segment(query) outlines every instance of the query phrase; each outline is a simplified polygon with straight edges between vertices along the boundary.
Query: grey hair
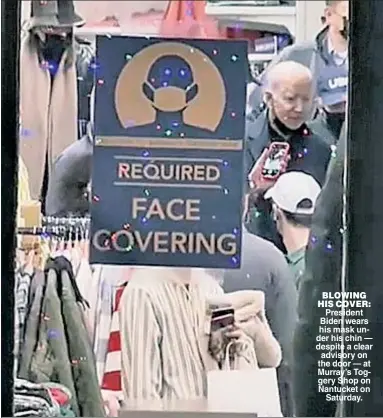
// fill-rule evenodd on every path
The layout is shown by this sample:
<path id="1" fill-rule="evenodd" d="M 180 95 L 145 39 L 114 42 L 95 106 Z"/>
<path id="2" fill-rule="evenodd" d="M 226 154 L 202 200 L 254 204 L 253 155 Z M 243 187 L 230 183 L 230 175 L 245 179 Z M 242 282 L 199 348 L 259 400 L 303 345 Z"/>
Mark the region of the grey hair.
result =
<path id="1" fill-rule="evenodd" d="M 293 61 L 284 61 L 276 64 L 271 67 L 267 74 L 267 77 L 265 85 L 265 91 L 269 92 L 274 90 L 279 84 L 283 80 L 287 80 L 297 76 L 306 77 L 308 80 L 313 81 L 313 77 L 311 72 L 309 68 L 297 62 Z"/>

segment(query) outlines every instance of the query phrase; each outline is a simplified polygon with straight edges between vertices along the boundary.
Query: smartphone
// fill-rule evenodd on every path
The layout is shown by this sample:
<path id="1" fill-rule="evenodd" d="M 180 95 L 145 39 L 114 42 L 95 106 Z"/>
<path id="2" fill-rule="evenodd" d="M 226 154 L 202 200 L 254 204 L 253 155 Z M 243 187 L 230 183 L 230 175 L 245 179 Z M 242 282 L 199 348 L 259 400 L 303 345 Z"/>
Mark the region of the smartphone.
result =
<path id="1" fill-rule="evenodd" d="M 287 160 L 289 155 L 290 146 L 288 143 L 278 142 L 273 142 L 269 148 L 268 154 L 262 169 L 262 176 L 267 179 L 273 180 L 277 178 L 281 173 L 282 168 L 284 164 Z"/>
<path id="2" fill-rule="evenodd" d="M 234 325 L 235 321 L 234 314 L 234 309 L 232 308 L 218 308 L 220 309 L 215 309 L 212 311 L 211 324 L 211 331 L 213 332 L 218 330 L 229 326 Z"/>

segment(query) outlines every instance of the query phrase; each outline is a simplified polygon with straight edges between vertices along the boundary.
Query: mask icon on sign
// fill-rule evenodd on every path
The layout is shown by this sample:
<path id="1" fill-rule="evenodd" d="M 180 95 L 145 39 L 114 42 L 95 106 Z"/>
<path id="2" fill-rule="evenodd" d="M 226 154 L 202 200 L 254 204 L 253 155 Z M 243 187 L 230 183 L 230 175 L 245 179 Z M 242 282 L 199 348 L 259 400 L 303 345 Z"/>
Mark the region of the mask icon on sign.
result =
<path id="1" fill-rule="evenodd" d="M 192 136 L 197 133 L 201 133 L 202 128 L 188 125 L 183 122 L 183 112 L 198 95 L 199 91 L 199 86 L 194 80 L 192 68 L 186 60 L 176 55 L 166 55 L 161 57 L 154 62 L 149 70 L 148 75 L 142 86 L 142 91 L 145 97 L 156 111 L 156 119 L 153 124 L 128 128 L 128 133 L 139 135 L 149 130 L 152 125 L 160 126 L 164 132 L 171 132 L 171 136 L 180 136 L 179 133 L 184 133 L 188 136 Z"/>
<path id="2" fill-rule="evenodd" d="M 198 85 L 194 83 L 192 70 L 188 63 L 183 59 L 177 56 L 164 56 L 156 61 L 152 66 L 149 72 L 147 81 L 143 85 L 143 91 L 146 97 L 151 101 L 154 108 L 160 112 L 181 112 L 186 109 L 187 105 L 198 95 Z"/>

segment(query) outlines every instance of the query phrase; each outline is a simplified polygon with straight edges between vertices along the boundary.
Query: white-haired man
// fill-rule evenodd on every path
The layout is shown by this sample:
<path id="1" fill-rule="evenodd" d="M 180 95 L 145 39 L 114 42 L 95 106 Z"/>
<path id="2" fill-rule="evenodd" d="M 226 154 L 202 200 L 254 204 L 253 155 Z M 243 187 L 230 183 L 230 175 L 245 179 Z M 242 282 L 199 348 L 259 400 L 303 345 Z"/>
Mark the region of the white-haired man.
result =
<path id="1" fill-rule="evenodd" d="M 273 66 L 268 75 L 268 83 L 264 91 L 265 101 L 267 108 L 255 120 L 247 122 L 245 142 L 245 175 L 251 182 L 245 186 L 249 189 L 249 208 L 246 221 L 249 231 L 271 241 L 284 251 L 285 249 L 271 217 L 271 206 L 264 198 L 264 193 L 273 186 L 276 180 L 266 180 L 262 174 L 262 170 L 267 157 L 267 151 L 274 142 L 282 142 L 289 145 L 289 156 L 281 171 L 299 171 L 311 175 L 320 185 L 324 182 L 331 153 L 330 146 L 309 128 L 306 123 L 311 116 L 315 98 L 315 84 L 309 69 L 303 65 L 292 61 L 286 61 Z"/>

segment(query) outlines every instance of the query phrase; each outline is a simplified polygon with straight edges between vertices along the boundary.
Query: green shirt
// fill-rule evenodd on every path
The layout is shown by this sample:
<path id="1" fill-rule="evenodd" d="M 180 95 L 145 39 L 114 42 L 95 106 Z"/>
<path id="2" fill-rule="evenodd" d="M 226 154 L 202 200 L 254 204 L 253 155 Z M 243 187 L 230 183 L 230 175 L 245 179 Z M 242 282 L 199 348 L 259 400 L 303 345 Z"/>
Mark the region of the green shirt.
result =
<path id="1" fill-rule="evenodd" d="M 306 248 L 304 247 L 292 253 L 288 254 L 287 254 L 286 258 L 289 265 L 291 271 L 292 271 L 297 289 L 299 288 L 299 283 L 305 269 L 305 252 Z"/>

